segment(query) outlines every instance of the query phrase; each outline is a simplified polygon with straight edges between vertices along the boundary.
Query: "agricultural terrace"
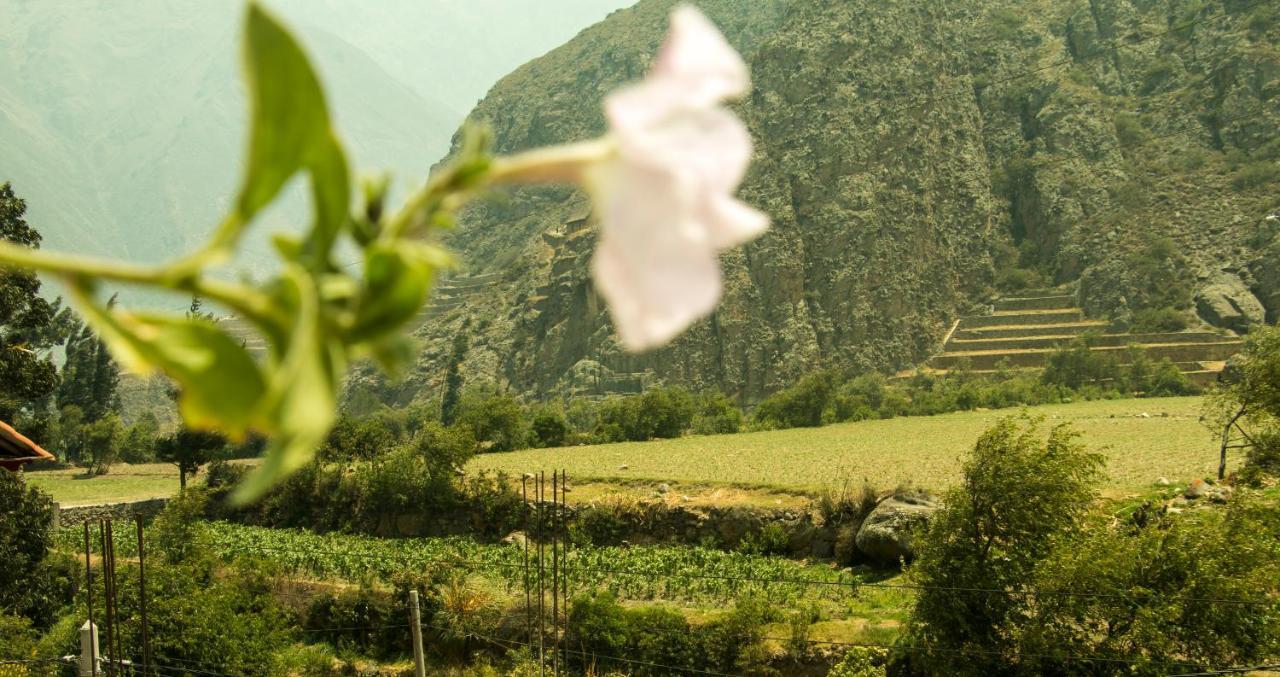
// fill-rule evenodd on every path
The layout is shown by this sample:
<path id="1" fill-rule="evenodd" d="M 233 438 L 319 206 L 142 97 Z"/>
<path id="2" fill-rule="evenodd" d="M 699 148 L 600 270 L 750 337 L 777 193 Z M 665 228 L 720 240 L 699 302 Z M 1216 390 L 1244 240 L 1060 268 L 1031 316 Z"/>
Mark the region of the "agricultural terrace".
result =
<path id="1" fill-rule="evenodd" d="M 944 488 L 959 479 L 960 457 L 971 449 L 981 432 L 1016 410 L 966 412 L 933 416 L 840 424 L 814 429 L 795 429 L 645 442 L 520 451 L 478 456 L 470 467 L 516 474 L 563 468 L 576 480 L 640 480 L 691 483 L 723 483 L 807 491 L 865 479 L 882 488 L 908 483 L 932 489 Z M 1090 447 L 1107 454 L 1110 492 L 1120 494 L 1148 488 L 1163 476 L 1173 481 L 1216 474 L 1217 452 L 1214 434 L 1199 422 L 1203 399 L 1198 397 L 1096 401 L 1037 407 L 1029 411 L 1045 417 L 1047 425 L 1070 424 Z"/>

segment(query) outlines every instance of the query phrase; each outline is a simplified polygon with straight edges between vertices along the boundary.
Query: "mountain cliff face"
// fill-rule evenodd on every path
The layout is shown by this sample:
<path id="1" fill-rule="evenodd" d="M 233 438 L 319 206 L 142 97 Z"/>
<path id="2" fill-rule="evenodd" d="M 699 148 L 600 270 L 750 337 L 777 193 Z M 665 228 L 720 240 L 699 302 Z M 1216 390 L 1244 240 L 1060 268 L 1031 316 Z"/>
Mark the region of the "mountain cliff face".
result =
<path id="1" fill-rule="evenodd" d="M 454 332 L 473 335 L 464 370 L 472 381 L 492 381 L 532 395 L 633 389 L 656 380 L 717 387 L 750 401 L 819 366 L 838 366 L 887 371 L 926 359 L 956 315 L 992 298 L 997 280 L 1016 268 L 1040 274 L 1050 283 L 1073 283 L 1089 312 L 1123 321 L 1151 291 L 1137 260 L 1158 241 L 1173 252 L 1160 264 L 1231 305 L 1259 304 L 1274 320 L 1280 309 L 1280 243 L 1276 240 L 1280 105 L 1280 17 L 1269 2 L 1179 0 L 905 0 L 888 4 L 863 0 L 709 0 L 699 3 L 753 65 L 754 92 L 738 107 L 757 139 L 758 155 L 742 194 L 775 220 L 770 234 L 722 259 L 728 287 L 719 311 L 667 348 L 637 356 L 620 351 L 587 274 L 595 227 L 586 198 L 570 189 L 524 189 L 466 213 L 452 242 L 467 258 L 470 276 L 454 282 L 421 332 L 426 346 L 415 374 L 398 386 L 376 386 L 382 398 L 404 401 L 437 389 Z M 620 12 L 502 80 L 471 114 L 492 124 L 500 152 L 585 138 L 602 132 L 600 98 L 621 83 L 641 77 L 664 29 L 669 0 L 647 0 Z"/>

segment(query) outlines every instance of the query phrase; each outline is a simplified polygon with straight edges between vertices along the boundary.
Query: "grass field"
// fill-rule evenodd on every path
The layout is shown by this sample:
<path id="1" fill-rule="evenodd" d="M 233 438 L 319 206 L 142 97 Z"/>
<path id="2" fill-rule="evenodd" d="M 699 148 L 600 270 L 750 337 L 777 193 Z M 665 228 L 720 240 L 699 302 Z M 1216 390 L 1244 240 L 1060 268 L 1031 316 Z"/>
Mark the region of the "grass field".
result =
<path id="1" fill-rule="evenodd" d="M 655 482 L 678 484 L 682 493 L 704 494 L 708 502 L 793 503 L 799 497 L 763 492 L 730 491 L 728 485 L 807 492 L 865 478 L 883 489 L 907 482 L 934 489 L 945 487 L 958 477 L 959 460 L 982 432 L 1000 418 L 1017 412 L 1008 410 L 850 423 L 818 428 L 527 451 L 482 456 L 473 461 L 472 468 L 504 470 L 514 474 L 564 468 L 581 488 L 572 498 L 580 500 L 618 489 L 617 484 L 638 484 L 647 493 Z M 1084 442 L 1108 455 L 1111 492 L 1121 494 L 1147 488 L 1162 476 L 1176 482 L 1217 472 L 1215 435 L 1198 421 L 1202 401 L 1199 397 L 1087 402 L 1034 408 L 1032 413 L 1046 417 L 1046 425 L 1068 423 L 1082 433 Z M 118 465 L 106 476 L 86 478 L 80 469 L 28 472 L 28 482 L 47 491 L 64 506 L 120 502 L 172 495 L 178 488 L 177 468 L 170 464 Z M 584 480 L 608 480 L 591 488 Z"/>
<path id="2" fill-rule="evenodd" d="M 564 468 L 575 480 L 644 480 L 698 483 L 719 483 L 810 490 L 866 479 L 883 488 L 906 482 L 937 490 L 957 480 L 961 458 L 986 428 L 1016 409 L 841 424 L 828 427 L 541 450 L 485 455 L 474 460 L 473 467 L 519 473 Z M 1046 426 L 1067 423 L 1082 433 L 1083 442 L 1107 455 L 1111 493 L 1125 493 L 1150 487 L 1162 476 L 1174 481 L 1216 473 L 1217 451 L 1213 433 L 1199 422 L 1202 398 L 1181 398 L 1099 401 L 1037 407 L 1031 413 L 1046 417 Z"/>
<path id="3" fill-rule="evenodd" d="M 64 506 L 72 506 L 135 501 L 168 496 L 177 492 L 179 485 L 178 468 L 171 464 L 152 464 L 138 465 L 116 464 L 107 475 L 90 477 L 82 469 L 46 470 L 26 473 L 27 483 L 51 494 L 55 500 Z"/>

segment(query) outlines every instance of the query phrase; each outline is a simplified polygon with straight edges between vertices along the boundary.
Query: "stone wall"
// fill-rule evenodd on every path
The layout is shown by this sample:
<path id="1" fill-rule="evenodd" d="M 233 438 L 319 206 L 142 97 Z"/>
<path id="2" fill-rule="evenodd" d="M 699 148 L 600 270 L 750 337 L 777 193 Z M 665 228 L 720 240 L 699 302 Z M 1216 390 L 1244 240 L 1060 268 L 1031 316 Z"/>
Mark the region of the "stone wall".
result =
<path id="1" fill-rule="evenodd" d="M 58 506 L 58 522 L 59 526 L 77 525 L 87 521 L 91 523 L 103 519 L 110 519 L 118 521 L 130 520 L 139 515 L 149 518 L 161 512 L 169 500 L 164 498 L 156 498 L 139 501 L 109 504 L 103 504 L 67 507 Z"/>

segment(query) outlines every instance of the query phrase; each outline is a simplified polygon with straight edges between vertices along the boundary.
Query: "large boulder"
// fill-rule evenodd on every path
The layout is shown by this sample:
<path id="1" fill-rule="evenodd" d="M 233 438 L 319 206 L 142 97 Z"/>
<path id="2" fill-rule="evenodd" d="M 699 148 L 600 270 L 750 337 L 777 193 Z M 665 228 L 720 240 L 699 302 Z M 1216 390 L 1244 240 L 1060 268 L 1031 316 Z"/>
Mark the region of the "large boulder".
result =
<path id="1" fill-rule="evenodd" d="M 1205 321 L 1212 325 L 1241 332 L 1246 332 L 1251 325 L 1264 323 L 1266 319 L 1266 311 L 1263 305 L 1239 276 L 1224 272 L 1210 278 L 1196 295 L 1196 304 L 1198 313 Z"/>
<path id="2" fill-rule="evenodd" d="M 926 497 L 902 495 L 884 499 L 867 517 L 856 535 L 856 546 L 860 553 L 873 561 L 884 564 L 895 564 L 902 560 L 910 561 L 914 556 L 912 532 L 927 523 L 939 506 L 934 500 Z"/>
<path id="3" fill-rule="evenodd" d="M 1256 280 L 1254 290 L 1266 309 L 1268 322 L 1280 322 L 1280 236 L 1277 236 L 1267 247 L 1263 248 L 1257 259 L 1251 266 L 1251 272 Z"/>

